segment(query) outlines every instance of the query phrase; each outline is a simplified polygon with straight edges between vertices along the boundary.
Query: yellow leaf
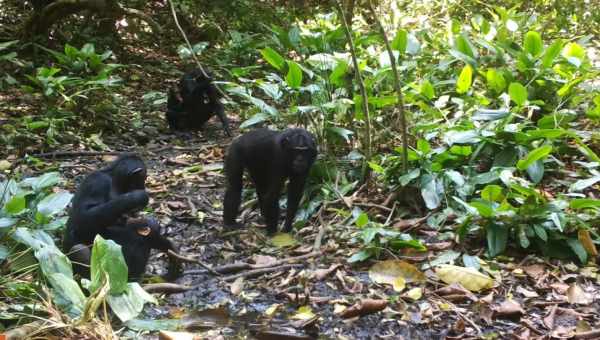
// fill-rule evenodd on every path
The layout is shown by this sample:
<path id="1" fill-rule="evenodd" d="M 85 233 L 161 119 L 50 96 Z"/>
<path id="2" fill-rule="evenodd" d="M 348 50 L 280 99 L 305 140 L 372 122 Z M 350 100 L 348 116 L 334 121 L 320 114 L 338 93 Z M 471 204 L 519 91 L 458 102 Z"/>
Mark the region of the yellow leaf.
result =
<path id="1" fill-rule="evenodd" d="M 388 260 L 386 261 L 380 261 L 372 266 L 369 271 L 369 276 L 373 282 L 392 285 L 395 291 L 399 292 L 405 288 L 405 284 L 409 282 L 425 282 L 425 275 L 414 266 L 411 264 L 404 261 L 396 260 Z"/>
<path id="2" fill-rule="evenodd" d="M 280 305 L 281 304 L 274 304 L 265 310 L 265 314 L 270 317 L 272 317 L 276 312 Z"/>
<path id="3" fill-rule="evenodd" d="M 236 296 L 240 294 L 242 292 L 244 285 L 244 279 L 243 277 L 239 277 L 231 284 L 230 289 L 231 293 Z"/>
<path id="4" fill-rule="evenodd" d="M 337 304 L 337 302 L 334 306 L 334 314 L 340 314 L 347 309 L 347 306 L 341 304 Z"/>
<path id="5" fill-rule="evenodd" d="M 11 165 L 11 163 L 9 161 L 5 160 L 0 160 L 0 171 L 2 171 L 10 169 Z"/>
<path id="6" fill-rule="evenodd" d="M 294 319 L 303 320 L 307 320 L 311 319 L 315 317 L 315 315 L 310 307 L 311 306 L 303 306 L 298 309 L 297 313 L 290 318 Z"/>
<path id="7" fill-rule="evenodd" d="M 414 301 L 419 300 L 422 296 L 422 288 L 418 287 L 416 287 L 410 290 L 405 294 L 406 296 Z"/>
<path id="8" fill-rule="evenodd" d="M 485 289 L 491 288 L 494 284 L 494 280 L 488 276 L 479 272 L 473 268 L 469 268 L 452 265 L 440 265 L 435 270 L 438 277 L 444 282 L 448 284 L 457 283 L 461 284 L 465 288 L 471 291 L 475 291 L 476 292 Z"/>
<path id="9" fill-rule="evenodd" d="M 296 242 L 292 236 L 288 233 L 276 233 L 271 239 L 271 243 L 275 246 L 280 248 L 292 246 L 296 244 Z"/>
<path id="10" fill-rule="evenodd" d="M 588 230 L 584 229 L 579 229 L 578 232 L 578 238 L 582 245 L 589 255 L 593 256 L 597 256 L 598 252 L 596 247 L 592 239 Z"/>

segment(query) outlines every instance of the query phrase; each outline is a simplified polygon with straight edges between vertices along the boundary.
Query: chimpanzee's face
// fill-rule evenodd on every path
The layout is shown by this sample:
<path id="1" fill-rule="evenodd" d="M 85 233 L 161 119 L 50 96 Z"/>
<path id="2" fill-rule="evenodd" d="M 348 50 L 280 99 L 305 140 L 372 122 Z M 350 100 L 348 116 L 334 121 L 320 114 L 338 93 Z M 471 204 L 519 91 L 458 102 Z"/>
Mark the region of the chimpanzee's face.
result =
<path id="1" fill-rule="evenodd" d="M 112 174 L 113 178 L 113 183 L 117 192 L 124 193 L 136 190 L 145 190 L 145 183 L 147 176 L 146 166 L 142 160 L 138 158 L 127 158 L 120 161 L 115 167 Z"/>
<path id="2" fill-rule="evenodd" d="M 288 166 L 293 175 L 303 175 L 307 174 L 315 160 L 317 153 L 316 145 L 312 137 L 305 133 L 298 132 L 286 137 L 282 143 L 287 155 Z"/>

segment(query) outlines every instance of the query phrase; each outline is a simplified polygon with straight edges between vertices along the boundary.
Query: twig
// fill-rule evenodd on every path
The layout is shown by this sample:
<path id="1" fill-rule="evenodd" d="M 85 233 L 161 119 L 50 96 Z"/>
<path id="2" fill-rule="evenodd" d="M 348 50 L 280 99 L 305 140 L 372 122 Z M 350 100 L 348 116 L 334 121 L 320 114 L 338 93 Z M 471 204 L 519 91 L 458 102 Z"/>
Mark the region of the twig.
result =
<path id="1" fill-rule="evenodd" d="M 596 329 L 590 331 L 577 333 L 574 335 L 574 339 L 596 339 L 600 337 L 600 329 Z"/>
<path id="2" fill-rule="evenodd" d="M 41 158 L 46 158 L 67 157 L 90 156 L 119 155 L 129 152 L 109 151 L 54 151 L 56 152 L 51 152 L 35 154 L 31 155 L 32 157 Z"/>
<path id="3" fill-rule="evenodd" d="M 209 272 L 217 276 L 218 276 L 222 275 L 216 271 L 212 268 L 200 260 L 196 259 L 193 259 L 179 254 L 169 249 L 168 254 L 168 255 L 185 262 L 194 263 L 201 265 L 204 268 Z"/>
<path id="4" fill-rule="evenodd" d="M 172 283 L 155 283 L 153 284 L 147 284 L 142 286 L 144 290 L 149 293 L 162 293 L 171 294 L 184 292 L 189 290 L 193 288 L 191 286 L 183 285 Z"/>
<path id="5" fill-rule="evenodd" d="M 178 19 L 173 0 L 170 0 L 169 2 L 173 18 L 176 25 L 187 45 L 190 51 L 192 57 L 204 76 L 205 78 L 210 78 L 207 73 L 198 59 L 190 42 L 185 32 L 181 26 Z M 231 98 L 225 94 L 217 84 L 213 82 L 213 84 L 219 93 L 224 97 L 230 100 Z"/>
<path id="6" fill-rule="evenodd" d="M 224 277 L 222 277 L 222 281 L 232 281 L 240 277 L 245 277 L 243 278 L 259 276 L 267 273 L 290 269 L 295 268 L 299 268 L 304 267 L 304 264 L 286 264 L 281 266 L 256 269 L 237 274 Z"/>
<path id="7" fill-rule="evenodd" d="M 313 252 L 319 252 L 321 247 L 322 241 L 323 238 L 328 227 L 328 226 L 324 221 L 322 216 L 323 210 L 324 212 L 326 208 L 326 204 L 323 204 L 317 216 L 320 224 L 320 227 L 316 238 L 314 244 L 313 248 Z"/>
<path id="8" fill-rule="evenodd" d="M 338 0 L 336 2 L 339 12 L 341 20 L 343 24 L 344 30 L 348 44 L 349 44 L 356 80 L 359 86 L 360 91 L 362 99 L 362 103 L 363 111 L 365 115 L 366 127 L 366 159 L 370 161 L 372 153 L 371 146 L 371 124 L 368 103 L 368 98 L 361 74 L 352 37 L 350 31 L 350 26 L 346 19 L 342 5 Z"/>
<path id="9" fill-rule="evenodd" d="M 397 104 L 400 114 L 402 134 L 403 167 L 405 173 L 408 172 L 408 146 L 407 135 L 408 133 L 407 128 L 406 117 L 404 109 L 404 101 L 401 87 L 396 65 L 396 61 L 383 26 L 373 7 L 372 0 L 368 0 L 368 5 L 374 20 L 378 26 L 381 35 L 382 35 L 390 61 L 394 78 L 394 87 L 397 94 L 398 100 Z"/>

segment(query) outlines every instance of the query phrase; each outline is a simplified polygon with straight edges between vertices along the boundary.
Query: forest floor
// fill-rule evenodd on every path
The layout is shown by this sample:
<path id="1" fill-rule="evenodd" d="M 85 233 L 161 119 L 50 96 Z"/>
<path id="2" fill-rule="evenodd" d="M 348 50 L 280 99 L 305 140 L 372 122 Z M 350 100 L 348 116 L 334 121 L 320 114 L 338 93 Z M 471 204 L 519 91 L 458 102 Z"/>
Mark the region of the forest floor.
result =
<path id="1" fill-rule="evenodd" d="M 600 277 L 595 265 L 579 267 L 569 262 L 550 261 L 531 255 L 514 257 L 506 256 L 484 261 L 482 267 L 495 281 L 493 288 L 474 293 L 458 285 L 449 285 L 439 280 L 429 266 L 438 263 L 451 263 L 462 255 L 483 254 L 483 244 L 467 249 L 446 237 L 444 232 L 428 226 L 423 215 L 404 220 L 394 220 L 394 228 L 411 233 L 427 241 L 428 252 L 419 253 L 383 254 L 401 266 L 414 268 L 423 279 L 407 283 L 406 289 L 393 289 L 391 285 L 375 283 L 369 273 L 376 261 L 351 264 L 346 260 L 359 249 L 358 230 L 354 225 L 337 218 L 334 208 L 350 209 L 357 201 L 374 216 L 388 216 L 391 209 L 381 205 L 386 196 L 359 191 L 350 199 L 332 203 L 312 217 L 305 227 L 292 234 L 293 243 L 284 237 L 274 240 L 265 236 L 252 190 L 246 190 L 241 221 L 248 227 L 230 232 L 222 228 L 222 202 L 225 186 L 222 170 L 224 153 L 232 139 L 225 137 L 218 120 L 212 119 L 203 132 L 179 135 L 169 132 L 160 111 L 149 111 L 141 105 L 141 95 L 157 88 L 152 82 L 129 82 L 122 92 L 142 115 L 145 126 L 119 136 L 103 135 L 103 141 L 111 150 L 139 152 L 146 160 L 149 170 L 147 185 L 151 196 L 150 211 L 159 219 L 181 255 L 199 260 L 213 267 L 242 262 L 270 270 L 260 275 L 234 279 L 235 272 L 215 276 L 198 264 L 186 264 L 184 273 L 176 283 L 191 287 L 187 292 L 161 295 L 160 304 L 147 306 L 141 318 L 127 325 L 135 331 L 167 329 L 189 332 L 208 338 L 309 339 L 313 338 L 368 339 L 372 338 L 409 339 L 509 338 L 526 339 L 547 336 L 586 339 L 600 338 L 600 305 L 597 297 L 600 292 Z M 109 157 L 73 157 L 53 160 L 67 180 L 72 192 L 87 173 L 102 166 Z M 165 254 L 154 254 L 146 272 L 150 274 L 165 274 Z M 146 67 L 144 77 L 177 79 L 172 75 L 158 71 L 158 67 Z M 234 112 L 227 112 L 234 127 L 240 124 Z M 59 150 L 78 151 L 71 145 L 62 145 Z M 248 275 L 252 267 L 236 272 Z M 176 327 L 167 320 L 181 320 Z M 135 335 L 127 330 L 123 335 Z"/>

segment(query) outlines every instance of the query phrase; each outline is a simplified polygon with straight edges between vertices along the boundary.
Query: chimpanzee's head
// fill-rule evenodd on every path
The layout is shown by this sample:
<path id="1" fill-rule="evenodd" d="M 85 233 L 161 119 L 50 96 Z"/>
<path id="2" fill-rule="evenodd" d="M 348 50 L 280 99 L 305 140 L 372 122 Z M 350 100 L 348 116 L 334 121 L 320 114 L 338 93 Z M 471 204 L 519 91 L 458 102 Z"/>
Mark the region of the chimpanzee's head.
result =
<path id="1" fill-rule="evenodd" d="M 296 128 L 284 131 L 281 136 L 281 146 L 284 151 L 286 166 L 292 175 L 307 175 L 317 156 L 317 148 L 315 140 L 312 134 L 303 129 Z"/>
<path id="2" fill-rule="evenodd" d="M 145 190 L 145 183 L 147 176 L 147 170 L 143 160 L 137 154 L 125 154 L 116 159 L 108 168 L 112 177 L 115 190 L 120 193 L 129 192 L 135 190 Z"/>

